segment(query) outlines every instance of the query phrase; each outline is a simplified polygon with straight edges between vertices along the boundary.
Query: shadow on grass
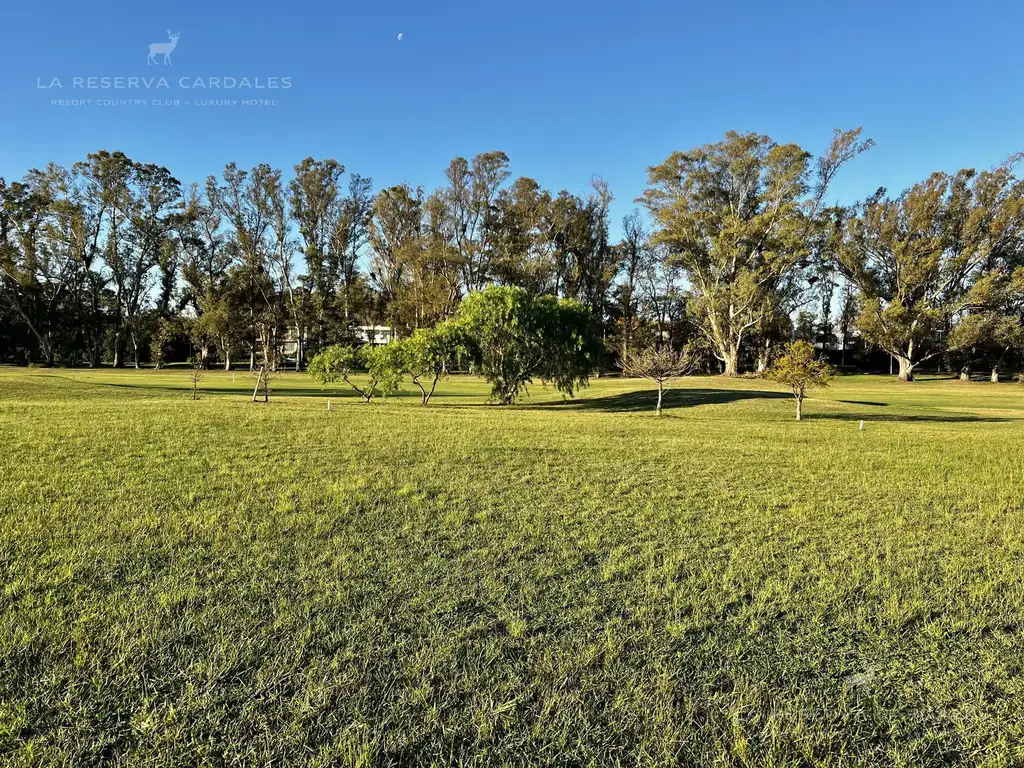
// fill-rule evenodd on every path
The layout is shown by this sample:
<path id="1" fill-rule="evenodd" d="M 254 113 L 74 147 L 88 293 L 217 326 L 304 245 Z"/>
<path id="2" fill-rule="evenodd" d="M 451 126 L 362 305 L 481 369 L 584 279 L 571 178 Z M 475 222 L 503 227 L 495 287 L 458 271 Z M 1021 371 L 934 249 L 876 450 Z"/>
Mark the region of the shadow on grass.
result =
<path id="1" fill-rule="evenodd" d="M 652 389 L 632 391 L 609 396 L 530 404 L 519 406 L 526 409 L 553 409 L 592 410 L 614 412 L 654 411 L 657 400 L 657 391 Z M 790 394 L 767 391 L 717 389 L 669 389 L 664 392 L 662 407 L 667 410 L 711 404 L 721 404 L 744 400 L 759 399 L 776 399 L 791 398 Z"/>
<path id="2" fill-rule="evenodd" d="M 363 400 L 355 391 L 347 388 L 331 389 L 322 389 L 318 387 L 288 387 L 274 388 L 272 383 L 272 397 L 288 398 L 293 397 L 301 398 L 344 399 Z M 191 383 L 178 386 L 105 382 L 75 382 L 95 386 L 125 389 L 140 393 L 163 393 L 191 395 Z M 235 385 L 211 388 L 206 388 L 200 383 L 197 392 L 202 396 L 222 397 L 227 396 L 251 396 L 255 385 L 255 376 L 247 387 Z M 406 388 L 390 395 L 386 399 L 420 399 L 421 395 L 418 389 Z M 431 402 L 448 398 L 465 397 L 459 393 L 446 393 L 438 391 L 433 394 Z M 385 399 L 377 397 L 375 401 Z"/>
<path id="3" fill-rule="evenodd" d="M 866 422 L 905 422 L 928 423 L 999 423 L 1020 421 L 1021 419 L 1013 417 L 982 416 L 965 414 L 877 414 L 873 413 L 859 414 L 812 414 L 804 412 L 804 420 L 831 420 L 857 422 L 862 420 Z"/>

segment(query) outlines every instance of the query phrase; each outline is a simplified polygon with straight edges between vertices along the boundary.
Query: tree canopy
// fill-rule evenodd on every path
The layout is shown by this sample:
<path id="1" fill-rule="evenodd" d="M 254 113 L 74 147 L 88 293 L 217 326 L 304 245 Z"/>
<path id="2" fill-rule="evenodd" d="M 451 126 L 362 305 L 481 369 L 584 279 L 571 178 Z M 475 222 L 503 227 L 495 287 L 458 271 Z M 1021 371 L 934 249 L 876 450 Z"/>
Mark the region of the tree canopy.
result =
<path id="1" fill-rule="evenodd" d="M 492 399 L 504 404 L 510 404 L 520 398 L 534 378 L 553 384 L 558 391 L 570 396 L 587 383 L 589 377 L 597 368 L 602 351 L 601 339 L 595 332 L 591 312 L 579 302 L 572 299 L 559 299 L 551 295 L 533 296 L 520 287 L 492 287 L 471 294 L 460 304 L 455 321 L 462 329 L 469 344 L 469 350 L 482 375 L 492 384 Z"/>
<path id="2" fill-rule="evenodd" d="M 837 131 L 821 156 L 758 133 L 727 133 L 721 140 L 672 155 L 649 169 L 643 207 L 622 217 L 621 237 L 614 237 L 612 189 L 596 175 L 584 190 L 546 189 L 530 176 L 512 176 L 510 159 L 501 150 L 454 158 L 433 191 L 404 183 L 380 189 L 336 159 L 306 157 L 287 172 L 261 162 L 248 169 L 231 163 L 202 181 L 182 185 L 166 168 L 113 151 L 95 152 L 76 163 L 29 170 L 20 180 L 0 180 L 0 362 L 54 365 L 168 365 L 196 358 L 200 367 L 302 370 L 312 357 L 331 347 L 414 338 L 417 375 L 404 371 L 406 381 L 434 384 L 434 352 L 424 331 L 449 327 L 458 315 L 500 313 L 500 306 L 467 297 L 497 289 L 515 289 L 503 310 L 517 316 L 515 328 L 479 333 L 497 345 L 516 337 L 516 360 L 486 359 L 500 402 L 515 400 L 530 380 L 550 382 L 568 395 L 593 371 L 615 367 L 634 349 L 700 347 L 699 368 L 726 373 L 764 372 L 780 345 L 803 338 L 835 363 L 878 371 L 897 361 L 901 378 L 910 381 L 923 363 L 969 378 L 973 366 L 984 365 L 993 379 L 1024 362 L 1024 184 L 1017 177 L 1017 156 L 990 170 L 938 173 L 896 196 L 881 190 L 858 204 L 827 201 L 829 187 L 845 164 L 872 145 L 858 130 Z M 557 313 L 565 336 L 541 331 Z M 540 335 L 530 344 L 521 341 L 525 327 Z M 484 370 L 484 351 L 477 347 L 477 368 Z"/>

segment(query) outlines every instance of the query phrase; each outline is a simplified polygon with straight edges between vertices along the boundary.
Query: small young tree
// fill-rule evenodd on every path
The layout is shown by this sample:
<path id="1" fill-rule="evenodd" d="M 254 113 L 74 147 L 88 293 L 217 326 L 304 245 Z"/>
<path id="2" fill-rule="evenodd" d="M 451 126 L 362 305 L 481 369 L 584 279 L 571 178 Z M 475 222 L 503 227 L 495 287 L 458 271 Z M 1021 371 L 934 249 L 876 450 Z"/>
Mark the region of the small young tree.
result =
<path id="1" fill-rule="evenodd" d="M 204 370 L 204 361 L 201 355 L 197 354 L 189 358 L 190 376 L 192 384 L 192 400 L 198 400 L 197 394 L 198 384 L 202 377 Z"/>
<path id="2" fill-rule="evenodd" d="M 380 347 L 366 346 L 356 349 L 350 346 L 332 345 L 316 355 L 310 360 L 307 370 L 311 377 L 323 386 L 342 380 L 368 404 L 376 394 L 385 396 L 397 390 L 401 380 L 401 369 L 397 355 L 398 349 L 397 345 L 387 345 Z M 369 383 L 360 387 L 352 378 L 361 368 L 365 368 L 369 375 Z"/>
<path id="3" fill-rule="evenodd" d="M 788 386 L 796 399 L 796 420 L 802 420 L 802 405 L 808 388 L 828 386 L 835 375 L 835 370 L 827 363 L 816 358 L 814 345 L 804 340 L 799 340 L 790 344 L 783 355 L 778 358 L 766 374 L 767 378 Z"/>
<path id="4" fill-rule="evenodd" d="M 401 344 L 389 343 L 381 346 L 366 345 L 360 348 L 360 359 L 369 374 L 370 382 L 368 388 L 362 395 L 368 403 L 375 394 L 385 398 L 399 390 L 403 378 L 402 349 Z"/>
<path id="5" fill-rule="evenodd" d="M 399 345 L 402 369 L 420 390 L 422 405 L 427 406 L 441 377 L 447 375 L 464 354 L 464 341 L 462 332 L 455 323 L 445 322 L 432 329 L 417 329 L 409 338 L 393 343 Z"/>
<path id="6" fill-rule="evenodd" d="M 359 363 L 359 358 L 357 350 L 350 346 L 332 345 L 315 355 L 310 361 L 307 367 L 307 371 L 311 378 L 323 387 L 342 381 L 364 396 L 361 390 L 351 382 L 350 378 L 357 370 Z"/>
<path id="7" fill-rule="evenodd" d="M 649 379 L 657 384 L 656 414 L 660 416 L 662 412 L 663 392 L 665 383 L 671 380 L 691 373 L 696 367 L 699 357 L 692 345 L 679 350 L 675 350 L 666 345 L 659 348 L 653 346 L 628 350 L 621 362 L 623 374 L 628 377 Z"/>
<path id="8" fill-rule="evenodd" d="M 272 390 L 272 380 L 276 375 L 276 370 L 274 366 L 267 356 L 263 355 L 258 367 L 255 372 L 256 380 L 251 402 L 256 403 L 262 394 L 262 403 L 269 403 Z"/>

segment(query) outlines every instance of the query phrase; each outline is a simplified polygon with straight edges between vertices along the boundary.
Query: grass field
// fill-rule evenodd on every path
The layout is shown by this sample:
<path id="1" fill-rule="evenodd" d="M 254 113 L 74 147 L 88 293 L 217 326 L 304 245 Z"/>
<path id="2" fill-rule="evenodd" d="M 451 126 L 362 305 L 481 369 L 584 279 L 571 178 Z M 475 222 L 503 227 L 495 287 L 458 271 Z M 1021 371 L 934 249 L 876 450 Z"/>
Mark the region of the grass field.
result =
<path id="1" fill-rule="evenodd" d="M 1024 386 L 849 377 L 805 403 L 805 422 L 794 422 L 792 399 L 766 382 L 687 378 L 666 396 L 667 413 L 657 420 L 647 383 L 599 379 L 573 404 L 538 386 L 521 407 L 486 406 L 483 382 L 462 378 L 442 384 L 432 406 L 423 409 L 413 394 L 365 406 L 343 392 L 326 394 L 301 375 L 282 376 L 270 407 L 248 404 L 249 374 L 208 373 L 193 403 L 187 372 L 0 371 L 0 763 L 12 765 L 490 765 L 1009 766 L 1024 762 Z"/>

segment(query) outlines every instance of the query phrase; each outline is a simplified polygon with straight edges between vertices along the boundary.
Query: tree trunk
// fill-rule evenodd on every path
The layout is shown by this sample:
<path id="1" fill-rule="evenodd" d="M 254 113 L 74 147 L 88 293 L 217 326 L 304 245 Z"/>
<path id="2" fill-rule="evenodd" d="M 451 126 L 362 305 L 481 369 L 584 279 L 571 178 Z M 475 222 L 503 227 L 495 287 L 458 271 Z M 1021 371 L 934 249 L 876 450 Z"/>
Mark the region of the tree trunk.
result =
<path id="1" fill-rule="evenodd" d="M 971 377 L 971 373 L 970 364 L 961 367 L 959 374 L 959 380 L 965 382 L 969 382 Z"/>
<path id="2" fill-rule="evenodd" d="M 431 387 L 429 391 L 423 404 L 427 405 L 432 397 L 436 387 L 439 377 L 435 376 L 433 379 Z"/>
<path id="3" fill-rule="evenodd" d="M 55 366 L 55 354 L 49 330 L 42 339 L 42 344 L 46 367 L 51 368 Z"/>
<path id="4" fill-rule="evenodd" d="M 899 365 L 898 379 L 901 381 L 908 382 L 914 381 L 913 370 L 916 364 L 911 362 L 909 358 L 900 354 L 897 358 Z"/>
<path id="5" fill-rule="evenodd" d="M 255 403 L 257 402 L 257 397 L 262 381 L 263 371 L 264 370 L 260 369 L 254 389 L 252 397 L 252 402 Z"/>
<path id="6" fill-rule="evenodd" d="M 656 408 L 656 415 L 660 417 L 662 413 L 663 387 L 663 381 L 658 381 L 658 394 Z"/>
<path id="7" fill-rule="evenodd" d="M 993 366 L 991 373 L 991 377 L 990 379 L 992 383 L 999 383 L 999 366 Z"/>
<path id="8" fill-rule="evenodd" d="M 796 399 L 796 420 L 798 421 L 802 420 L 802 409 L 803 397 L 798 395 L 795 399 Z"/>
<path id="9" fill-rule="evenodd" d="M 737 376 L 739 372 L 739 366 L 738 362 L 739 354 L 739 350 L 736 346 L 720 349 L 720 353 L 724 369 L 722 375 L 732 377 Z"/>

